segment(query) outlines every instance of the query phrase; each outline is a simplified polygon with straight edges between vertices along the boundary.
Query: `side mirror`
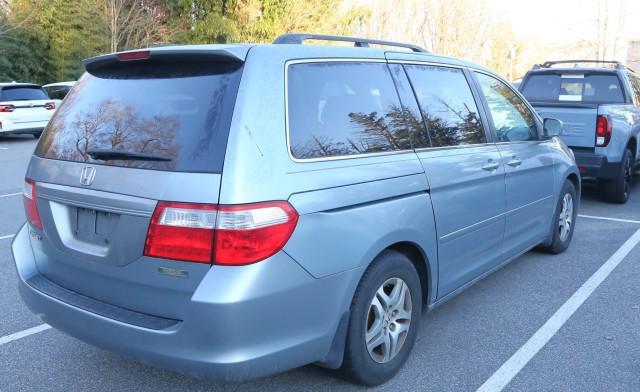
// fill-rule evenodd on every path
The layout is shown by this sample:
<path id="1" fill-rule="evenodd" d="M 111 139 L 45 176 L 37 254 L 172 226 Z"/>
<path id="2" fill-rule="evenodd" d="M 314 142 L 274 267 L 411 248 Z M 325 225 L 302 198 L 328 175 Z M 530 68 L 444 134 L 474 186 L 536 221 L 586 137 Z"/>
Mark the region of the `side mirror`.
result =
<path id="1" fill-rule="evenodd" d="M 564 127 L 562 121 L 554 118 L 545 118 L 543 123 L 544 129 L 544 135 L 549 138 L 561 135 Z"/>

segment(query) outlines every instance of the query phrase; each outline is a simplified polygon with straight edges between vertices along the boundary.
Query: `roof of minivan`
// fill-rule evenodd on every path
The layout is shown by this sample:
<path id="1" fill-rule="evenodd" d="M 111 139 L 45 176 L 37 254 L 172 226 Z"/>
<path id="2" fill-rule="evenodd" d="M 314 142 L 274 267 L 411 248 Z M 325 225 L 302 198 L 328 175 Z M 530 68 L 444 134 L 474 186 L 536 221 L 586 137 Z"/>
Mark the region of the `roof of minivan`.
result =
<path id="1" fill-rule="evenodd" d="M 392 54 L 394 60 L 420 61 L 461 66 L 493 73 L 490 69 L 471 62 L 434 54 L 393 50 L 382 48 L 356 47 L 352 46 L 307 44 L 303 45 L 293 44 L 204 44 L 202 45 L 169 45 L 133 50 L 128 52 L 144 51 L 148 50 L 152 53 L 171 52 L 185 52 L 198 53 L 215 52 L 244 61 L 251 47 L 261 47 L 276 51 L 290 51 L 292 59 L 300 59 L 306 56 L 315 58 L 322 57 L 351 57 L 355 59 L 372 58 L 384 59 L 386 55 Z M 117 54 L 110 54 L 85 60 L 85 65 L 97 60 L 115 56 Z"/>
<path id="2" fill-rule="evenodd" d="M 5 86 L 20 87 L 41 87 L 40 85 L 31 83 L 20 83 L 13 82 L 9 83 L 0 83 L 0 88 L 7 87 Z"/>
<path id="3" fill-rule="evenodd" d="M 77 82 L 73 81 L 69 81 L 65 82 L 60 82 L 47 84 L 42 87 L 47 87 L 66 86 L 72 86 Z"/>

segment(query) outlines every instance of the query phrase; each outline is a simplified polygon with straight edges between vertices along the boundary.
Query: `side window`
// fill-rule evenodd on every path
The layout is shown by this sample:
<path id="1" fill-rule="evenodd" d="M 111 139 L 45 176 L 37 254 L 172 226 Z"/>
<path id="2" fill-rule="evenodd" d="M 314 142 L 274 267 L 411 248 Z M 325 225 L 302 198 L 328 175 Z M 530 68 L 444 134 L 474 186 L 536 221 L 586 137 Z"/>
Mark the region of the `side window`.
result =
<path id="1" fill-rule="evenodd" d="M 454 68 L 422 65 L 404 65 L 407 73 L 412 83 L 433 147 L 451 146 L 486 143 L 486 137 L 470 87 L 462 70 Z"/>
<path id="2" fill-rule="evenodd" d="M 535 124 L 534 117 L 525 104 L 506 84 L 493 77 L 480 73 L 476 73 L 482 92 L 486 98 L 496 132 L 497 136 L 499 142 L 510 142 L 538 140 L 538 135 Z"/>
<path id="3" fill-rule="evenodd" d="M 632 87 L 634 97 L 634 101 L 636 105 L 640 105 L 640 77 L 634 74 L 628 73 L 627 75 L 629 80 Z"/>
<path id="4" fill-rule="evenodd" d="M 387 65 L 383 63 L 328 62 L 324 63 L 303 63 L 290 65 L 288 69 L 288 113 L 290 146 L 293 157 L 300 159 L 341 156 L 411 149 L 411 144 L 409 138 L 410 128 L 401 105 Z"/>

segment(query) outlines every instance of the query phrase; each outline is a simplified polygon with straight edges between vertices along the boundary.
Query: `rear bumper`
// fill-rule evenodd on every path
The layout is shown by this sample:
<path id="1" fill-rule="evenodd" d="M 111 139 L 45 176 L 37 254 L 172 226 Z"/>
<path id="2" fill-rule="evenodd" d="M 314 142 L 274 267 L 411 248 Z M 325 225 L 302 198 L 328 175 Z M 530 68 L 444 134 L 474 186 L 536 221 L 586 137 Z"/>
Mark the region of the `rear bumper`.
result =
<path id="1" fill-rule="evenodd" d="M 313 278 L 288 256 L 282 252 L 267 261 L 244 267 L 212 267 L 192 296 L 186 318 L 161 329 L 152 329 L 117 320 L 70 304 L 32 287 L 28 282 L 44 278 L 37 269 L 31 242 L 29 226 L 25 225 L 17 234 L 12 245 L 12 250 L 20 280 L 19 289 L 23 300 L 31 310 L 52 326 L 88 343 L 131 357 L 143 362 L 171 369 L 197 377 L 227 380 L 242 380 L 265 376 L 325 359 L 329 353 L 341 317 L 347 310 L 362 270 L 358 269 L 320 279 Z M 240 274 L 243 285 L 231 291 L 227 290 L 230 274 Z"/>
<path id="2" fill-rule="evenodd" d="M 590 152 L 578 151 L 574 150 L 575 159 L 582 177 L 587 177 L 603 179 L 611 179 L 618 176 L 622 169 L 622 162 L 609 162 L 607 157 L 605 156 Z"/>

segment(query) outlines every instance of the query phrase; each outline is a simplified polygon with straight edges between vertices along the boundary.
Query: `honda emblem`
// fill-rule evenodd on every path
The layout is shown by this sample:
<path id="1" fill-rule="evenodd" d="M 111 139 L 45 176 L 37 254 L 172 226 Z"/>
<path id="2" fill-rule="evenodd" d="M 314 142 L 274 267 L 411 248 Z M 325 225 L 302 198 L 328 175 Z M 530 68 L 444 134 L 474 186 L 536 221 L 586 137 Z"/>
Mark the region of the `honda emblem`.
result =
<path id="1" fill-rule="evenodd" d="M 93 183 L 95 176 L 96 172 L 95 168 L 86 166 L 82 169 L 80 177 L 80 184 L 84 186 L 89 186 Z"/>

